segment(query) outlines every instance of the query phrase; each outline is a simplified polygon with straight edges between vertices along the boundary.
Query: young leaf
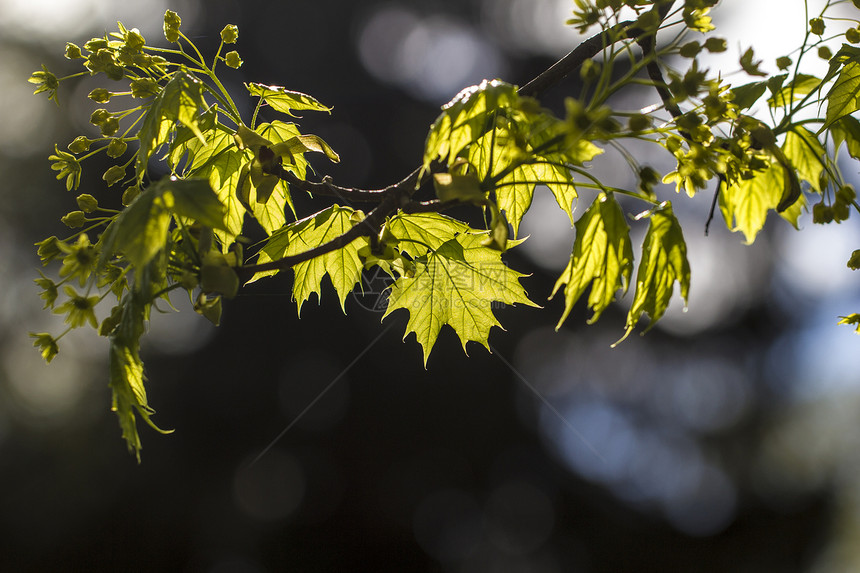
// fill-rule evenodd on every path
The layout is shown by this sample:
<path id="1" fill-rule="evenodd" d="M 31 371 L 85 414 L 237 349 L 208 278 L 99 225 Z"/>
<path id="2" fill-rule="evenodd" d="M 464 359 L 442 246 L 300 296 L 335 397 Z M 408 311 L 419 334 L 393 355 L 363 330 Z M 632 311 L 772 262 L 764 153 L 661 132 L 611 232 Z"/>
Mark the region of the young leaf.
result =
<path id="1" fill-rule="evenodd" d="M 441 114 L 431 128 L 425 145 L 424 162 L 425 167 L 438 158 L 450 164 L 465 147 L 478 140 L 493 126 L 491 122 L 499 108 L 512 107 L 518 98 L 515 86 L 496 80 L 490 81 L 484 80 L 481 84 L 464 89 L 450 102 L 444 106 Z"/>
<path id="2" fill-rule="evenodd" d="M 665 202 L 651 214 L 649 228 L 643 243 L 642 255 L 637 275 L 635 296 L 627 317 L 625 338 L 630 334 L 645 313 L 650 317 L 650 324 L 646 330 L 652 328 L 663 315 L 668 307 L 674 288 L 674 283 L 678 281 L 682 298 L 687 301 L 691 276 L 689 263 L 687 259 L 686 245 L 680 225 L 674 215 L 669 202 Z"/>
<path id="3" fill-rule="evenodd" d="M 175 129 L 177 121 L 190 129 L 203 145 L 207 143 L 199 126 L 200 114 L 206 107 L 203 97 L 204 84 L 191 74 L 183 70 L 178 70 L 154 99 L 146 113 L 138 136 L 140 143 L 137 160 L 137 174 L 139 179 L 143 178 L 149 158 L 161 146 L 168 143 L 170 135 Z"/>
<path id="4" fill-rule="evenodd" d="M 773 108 L 787 107 L 789 104 L 814 91 L 821 85 L 821 80 L 817 77 L 806 74 L 798 74 L 786 85 L 782 87 L 771 96 L 768 100 L 768 105 Z"/>
<path id="5" fill-rule="evenodd" d="M 846 115 L 832 124 L 830 130 L 834 140 L 835 148 L 838 150 L 842 143 L 844 142 L 850 156 L 856 159 L 860 159 L 860 122 L 852 116 Z"/>
<path id="6" fill-rule="evenodd" d="M 470 233 L 474 231 L 465 224 L 455 219 L 439 213 L 425 213 L 405 214 L 401 213 L 391 218 L 386 225 L 386 231 L 396 242 L 397 249 L 415 259 L 423 256 L 429 252 L 436 249 L 457 235 Z"/>
<path id="7" fill-rule="evenodd" d="M 745 236 L 747 244 L 752 244 L 757 234 L 762 228 L 765 222 L 768 211 L 777 207 L 783 194 L 785 183 L 785 176 L 783 167 L 777 163 L 773 163 L 764 171 L 757 173 L 752 179 L 740 180 L 733 184 L 727 186 L 723 185 L 719 196 L 720 208 L 728 227 L 733 231 L 741 231 Z"/>
<path id="8" fill-rule="evenodd" d="M 102 256 L 102 263 L 116 252 L 121 252 L 136 267 L 141 268 L 167 245 L 169 227 L 173 213 L 198 220 L 205 225 L 217 229 L 225 230 L 223 206 L 205 180 L 198 179 L 186 180 L 171 179 L 162 180 L 146 189 L 123 211 L 103 237 Z"/>
<path id="9" fill-rule="evenodd" d="M 754 82 L 732 88 L 731 90 L 734 96 L 733 102 L 742 110 L 750 108 L 765 92 L 767 88 L 767 82 Z"/>
<path id="10" fill-rule="evenodd" d="M 392 285 L 388 305 L 383 319 L 396 310 L 402 308 L 409 311 L 410 317 L 406 327 L 406 335 L 413 331 L 423 350 L 425 365 L 442 326 L 448 323 L 458 335 L 465 351 L 468 340 L 478 342 L 489 349 L 488 337 L 492 326 L 501 326 L 492 311 L 495 303 L 535 305 L 527 296 L 519 280 L 523 275 L 512 270 L 501 261 L 501 251 L 482 246 L 487 234 L 458 234 L 427 253 L 426 258 L 416 260 L 416 270 L 413 276 L 402 276 Z"/>
<path id="11" fill-rule="evenodd" d="M 851 60 L 842 69 L 838 77 L 826 98 L 827 100 L 826 120 L 821 129 L 826 129 L 837 120 L 860 109 L 860 63 Z"/>
<path id="12" fill-rule="evenodd" d="M 245 85 L 251 96 L 262 98 L 267 104 L 277 111 L 291 116 L 296 117 L 292 112 L 305 110 L 330 112 L 331 108 L 325 106 L 311 96 L 298 92 L 286 90 L 285 88 L 277 86 L 268 86 L 256 83 L 246 83 Z"/>
<path id="13" fill-rule="evenodd" d="M 299 315 L 303 304 L 314 293 L 321 298 L 321 282 L 324 276 L 328 275 L 337 293 L 342 308 L 345 313 L 345 299 L 359 281 L 363 264 L 358 254 L 359 250 L 369 244 L 367 237 L 359 237 L 344 247 L 295 265 L 293 269 L 295 276 L 293 287 L 293 298 L 297 303 Z M 354 225 L 353 216 L 357 212 L 349 208 L 335 205 L 314 215 L 286 226 L 272 234 L 269 240 L 260 252 L 259 263 L 301 253 L 325 243 L 345 233 Z"/>
<path id="14" fill-rule="evenodd" d="M 797 126 L 787 133 L 785 142 L 782 147 L 785 156 L 791 163 L 799 178 L 809 183 L 816 192 L 821 193 L 820 176 L 824 169 L 824 159 L 826 151 L 816 136 L 801 126 Z"/>
<path id="15" fill-rule="evenodd" d="M 560 328 L 570 313 L 574 305 L 591 283 L 592 287 L 588 301 L 593 313 L 589 323 L 594 323 L 614 299 L 617 291 L 621 288 L 625 293 L 629 285 L 633 266 L 633 254 L 629 231 L 623 212 L 614 197 L 601 193 L 575 224 L 576 237 L 569 263 L 555 285 L 552 296 L 565 284 L 565 310 L 556 327 Z"/>

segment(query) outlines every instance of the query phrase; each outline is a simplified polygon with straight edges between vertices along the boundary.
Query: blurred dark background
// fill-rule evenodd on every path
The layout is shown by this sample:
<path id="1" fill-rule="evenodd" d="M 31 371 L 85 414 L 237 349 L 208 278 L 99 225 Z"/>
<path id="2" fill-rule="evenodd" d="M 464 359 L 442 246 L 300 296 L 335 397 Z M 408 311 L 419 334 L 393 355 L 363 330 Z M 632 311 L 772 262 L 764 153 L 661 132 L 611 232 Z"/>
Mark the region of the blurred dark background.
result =
<path id="1" fill-rule="evenodd" d="M 840 572 L 860 569 L 860 487 L 855 477 L 860 466 L 860 353 L 852 330 L 836 326 L 837 315 L 860 311 L 860 288 L 844 263 L 860 242 L 857 220 L 820 229 L 804 214 L 800 234 L 779 219 L 750 247 L 715 221 L 710 237 L 702 235 L 711 196 L 671 197 L 687 233 L 694 281 L 688 310 L 679 302 L 655 330 L 610 349 L 622 333 L 628 297 L 591 327 L 579 306 L 558 333 L 553 331 L 564 301 L 546 299 L 569 254 L 573 230 L 545 188 L 520 229 L 531 238 L 506 256 L 541 309 L 510 308 L 497 311 L 507 331 L 493 330 L 492 355 L 472 342 L 465 356 L 454 333 L 445 328 L 424 370 L 415 337 L 401 341 L 407 317 L 402 310 L 381 322 L 374 304 L 383 284 L 369 276 L 365 294 L 349 297 L 345 317 L 328 283 L 321 304 L 307 303 L 298 319 L 287 276 L 255 283 L 226 305 L 222 326 L 216 330 L 175 296 L 180 312 L 155 315 L 143 353 L 156 423 L 177 431 L 162 437 L 142 424 L 143 464 L 127 453 L 109 403 L 105 341 L 82 331 L 64 338 L 59 358 L 46 367 L 25 333 L 61 330 L 61 318 L 41 311 L 33 242 L 64 231 L 58 218 L 76 206 L 45 161 L 56 141 L 61 149 L 78 134 L 89 134 L 91 78 L 62 84 L 59 107 L 32 92 L 25 79 L 44 62 L 60 75 L 74 69 L 62 56 L 63 46 L 114 30 L 116 19 L 141 30 L 149 43 L 162 43 L 161 20 L 166 7 L 180 12 L 184 30 L 209 56 L 225 23 L 238 24 L 242 69 L 224 74 L 233 89 L 251 80 L 306 92 L 335 107 L 331 116 L 309 114 L 300 121 L 304 132 L 320 134 L 342 155 L 342 164 L 316 166 L 343 185 L 381 187 L 400 179 L 419 163 L 426 131 L 442 104 L 464 87 L 495 76 L 522 85 L 578 43 L 577 34 L 563 25 L 574 4 L 568 0 L 299 1 L 217 1 L 1 0 L 0 5 L 0 410 L 0 571 L 188 571 L 261 573 L 278 571 L 649 572 Z M 804 33 L 803 1 L 760 0 L 754 5 L 728 2 L 715 16 L 731 46 L 754 39 L 771 72 L 774 58 L 790 50 L 775 39 Z M 617 108 L 634 110 L 657 102 L 655 93 L 640 91 L 618 98 Z M 600 176 L 631 185 L 609 153 L 593 167 Z M 104 197 L 99 167 L 85 165 L 81 191 Z M 578 87 L 570 80 L 547 95 L 544 104 L 555 108 Z M 666 156 L 640 159 L 668 170 Z M 736 69 L 731 57 L 710 64 Z M 593 197 L 583 192 L 577 215 Z"/>

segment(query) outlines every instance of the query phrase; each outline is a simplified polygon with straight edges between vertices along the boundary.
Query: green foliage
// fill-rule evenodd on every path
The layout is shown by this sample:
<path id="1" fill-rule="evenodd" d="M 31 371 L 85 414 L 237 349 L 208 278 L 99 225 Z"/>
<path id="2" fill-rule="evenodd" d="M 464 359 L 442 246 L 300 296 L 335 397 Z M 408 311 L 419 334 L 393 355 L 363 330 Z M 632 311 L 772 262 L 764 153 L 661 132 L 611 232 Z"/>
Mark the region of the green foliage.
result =
<path id="1" fill-rule="evenodd" d="M 624 338 L 648 316 L 647 331 L 663 317 L 675 292 L 687 299 L 691 277 L 684 234 L 660 180 L 691 196 L 713 188 L 728 228 L 753 243 L 773 210 L 796 227 L 811 197 L 814 223 L 841 222 L 859 208 L 853 188 L 841 176 L 836 153 L 860 159 L 860 122 L 852 115 L 859 110 L 860 48 L 853 47 L 860 22 L 850 20 L 845 43 L 834 55 L 821 34 L 843 22 L 815 14 L 802 46 L 775 62 L 783 73 L 768 77 L 751 46 L 740 57 L 737 70 L 711 72 L 699 64 L 702 52 L 722 52 L 733 42 L 714 35 L 710 12 L 718 0 L 577 0 L 569 24 L 582 31 L 597 27 L 599 36 L 556 64 L 566 73 L 579 71 L 583 92 L 566 100 L 560 113 L 540 106 L 540 88 L 489 80 L 465 89 L 444 107 L 429 131 L 419 168 L 411 176 L 380 191 L 338 187 L 328 178 L 309 180 L 308 152 L 339 162 L 339 155 L 320 137 L 300 131 L 296 112 L 333 112 L 311 95 L 248 81 L 243 88 L 258 102 L 250 118 L 243 117 L 221 78 L 244 63 L 236 50 L 221 53 L 240 39 L 236 25 L 223 27 L 217 52 L 207 60 L 181 30 L 181 17 L 167 10 L 162 27 L 170 49 L 148 44 L 139 31 L 118 23 L 118 31 L 65 47 L 65 57 L 82 65 L 82 71 L 59 79 L 44 67 L 28 80 L 55 102 L 60 83 L 81 75 L 101 75 L 112 82 L 89 92 L 90 101 L 114 109 L 96 108 L 90 118 L 99 134 L 81 135 L 48 157 L 68 191 L 79 189 L 86 160 L 103 152 L 113 163 L 102 175 L 106 187 L 121 187 L 122 210 L 104 209 L 95 188 L 79 195 L 62 221 L 73 233 L 65 238 L 50 237 L 36 244 L 42 264 L 59 264 L 58 279 L 41 274 L 36 280 L 45 309 L 65 316 L 68 329 L 61 334 L 33 333 L 34 345 L 48 362 L 58 354 L 60 338 L 72 328 L 91 326 L 108 339 L 112 403 L 128 446 L 139 456 L 138 418 L 153 426 L 139 347 L 153 304 L 183 290 L 199 314 L 218 325 L 224 304 L 248 283 L 292 268 L 292 295 L 299 311 L 314 293 L 321 298 L 327 276 L 345 313 L 348 295 L 361 283 L 361 273 L 378 267 L 392 278 L 383 319 L 400 308 L 409 313 L 405 336 L 414 333 L 426 363 L 445 324 L 457 334 L 465 350 L 471 340 L 489 349 L 490 330 L 500 324 L 493 310 L 504 305 L 533 305 L 521 283 L 525 276 L 507 266 L 504 251 L 521 243 L 520 228 L 536 193 L 550 192 L 577 232 L 568 262 L 551 294 L 565 293 L 559 329 L 582 298 L 591 310 L 590 324 L 627 292 L 636 269 L 635 290 L 628 307 Z M 609 145 L 621 152 L 637 182 L 632 188 L 615 188 L 596 178 L 589 167 Z M 613 95 L 641 84 L 655 89 L 663 108 L 628 111 L 612 108 Z M 676 162 L 667 174 L 641 163 L 626 147 L 632 141 L 658 146 Z M 297 214 L 293 199 L 296 192 L 336 199 L 314 213 Z M 457 204 L 484 216 L 485 228 L 473 228 L 440 212 Z M 830 59 L 823 79 L 802 71 L 811 54 Z M 629 234 L 648 220 L 638 261 Z M 163 161 L 170 175 L 153 181 L 149 166 Z M 573 212 L 581 195 L 595 198 L 581 216 Z M 257 116 L 264 107 L 283 117 L 260 123 Z M 338 203 L 355 200 L 372 205 L 366 213 Z M 96 306 L 110 300 L 110 312 L 99 323 Z M 548 85 L 558 78 L 550 70 L 536 79 Z M 662 30 L 679 26 L 696 38 Z M 840 321 L 854 326 L 860 321 L 854 313 Z M 855 251 L 848 266 L 859 267 Z"/>

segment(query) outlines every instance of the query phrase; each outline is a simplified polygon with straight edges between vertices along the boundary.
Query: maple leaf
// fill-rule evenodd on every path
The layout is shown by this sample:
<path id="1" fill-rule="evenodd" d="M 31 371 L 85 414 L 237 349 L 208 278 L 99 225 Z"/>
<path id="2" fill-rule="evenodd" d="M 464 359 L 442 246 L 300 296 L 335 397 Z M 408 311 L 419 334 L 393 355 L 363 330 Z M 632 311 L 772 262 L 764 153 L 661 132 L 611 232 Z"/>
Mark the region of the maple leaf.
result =
<path id="1" fill-rule="evenodd" d="M 395 310 L 403 308 L 409 311 L 410 317 L 406 327 L 406 335 L 413 331 L 423 350 L 425 368 L 430 353 L 443 325 L 450 325 L 459 336 L 465 352 L 467 342 L 474 341 L 489 349 L 488 337 L 492 326 L 502 327 L 493 313 L 495 305 L 519 303 L 537 307 L 528 297 L 519 280 L 523 275 L 507 267 L 501 259 L 501 253 L 482 245 L 487 233 L 458 234 L 415 260 L 416 270 L 413 276 L 402 276 L 392 285 L 387 308 L 383 319 Z"/>
<path id="2" fill-rule="evenodd" d="M 628 226 L 620 206 L 612 196 L 601 193 L 576 223 L 576 238 L 569 263 L 555 285 L 552 296 L 565 284 L 565 309 L 556 329 L 566 320 L 574 305 L 591 283 L 592 287 L 588 302 L 594 314 L 588 322 L 594 323 L 613 300 L 618 289 L 626 291 L 630 281 L 633 264 L 633 255 Z"/>
<path id="3" fill-rule="evenodd" d="M 367 237 L 359 237 L 343 247 L 292 266 L 295 276 L 293 287 L 293 297 L 297 303 L 299 315 L 303 304 L 314 293 L 321 297 L 321 281 L 327 274 L 338 295 L 342 309 L 345 313 L 345 299 L 359 281 L 363 267 L 358 251 L 369 244 Z M 349 208 L 334 205 L 318 213 L 286 226 L 274 232 L 260 253 L 258 262 L 261 263 L 301 253 L 323 244 L 344 234 L 362 218 L 360 213 Z M 258 273 L 252 280 L 278 272 Z"/>

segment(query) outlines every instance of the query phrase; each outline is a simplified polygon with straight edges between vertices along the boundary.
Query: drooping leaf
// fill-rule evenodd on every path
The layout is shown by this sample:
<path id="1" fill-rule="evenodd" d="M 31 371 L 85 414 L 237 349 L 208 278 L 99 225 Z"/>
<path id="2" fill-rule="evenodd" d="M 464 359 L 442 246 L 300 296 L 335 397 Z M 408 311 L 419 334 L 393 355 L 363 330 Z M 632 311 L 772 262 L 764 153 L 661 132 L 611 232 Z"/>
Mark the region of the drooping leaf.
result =
<path id="1" fill-rule="evenodd" d="M 653 327 L 665 313 L 674 290 L 675 281 L 679 284 L 681 297 L 687 302 L 689 290 L 691 273 L 687 256 L 686 245 L 680 225 L 675 216 L 669 202 L 665 202 L 650 215 L 649 228 L 645 237 L 636 282 L 634 299 L 628 314 L 625 337 L 629 335 L 638 323 L 644 313 L 651 318 L 647 330 Z"/>
<path id="2" fill-rule="evenodd" d="M 117 415 L 122 433 L 130 451 L 134 451 L 139 463 L 141 445 L 136 422 L 136 416 L 141 416 L 151 427 L 162 433 L 171 433 L 157 427 L 150 418 L 154 411 L 148 404 L 144 381 L 144 367 L 139 355 L 140 338 L 144 332 L 149 313 L 149 304 L 148 300 L 154 286 L 149 279 L 149 272 L 142 268 L 133 291 L 125 295 L 121 304 L 121 319 L 110 339 L 109 366 L 110 377 L 109 386 L 112 392 L 112 409 Z"/>
<path id="3" fill-rule="evenodd" d="M 860 63 L 851 60 L 843 67 L 826 98 L 827 102 L 826 119 L 822 129 L 826 129 L 837 120 L 860 109 Z"/>
<path id="4" fill-rule="evenodd" d="M 733 102 L 742 110 L 750 108 L 765 92 L 767 88 L 767 82 L 754 82 L 732 88 L 731 90 L 734 96 Z"/>
<path id="5" fill-rule="evenodd" d="M 820 176 L 824 169 L 824 160 L 826 153 L 824 148 L 816 136 L 801 126 L 797 126 L 786 135 L 786 140 L 782 147 L 785 156 L 789 159 L 799 178 L 809 183 L 814 190 L 820 193 Z"/>
<path id="6" fill-rule="evenodd" d="M 588 323 L 594 323 L 614 299 L 618 289 L 626 291 L 629 285 L 633 267 L 633 254 L 628 225 L 620 206 L 612 196 L 601 193 L 575 224 L 576 237 L 569 263 L 555 284 L 552 296 L 564 285 L 565 309 L 556 327 L 557 330 L 567 318 L 576 302 L 591 284 L 591 290 L 588 301 L 593 314 Z"/>
<path id="7" fill-rule="evenodd" d="M 413 331 L 423 350 L 425 367 L 433 346 L 443 325 L 447 324 L 455 330 L 465 350 L 467 341 L 475 341 L 489 349 L 488 337 L 492 326 L 501 326 L 492 311 L 495 303 L 535 305 L 528 298 L 519 280 L 523 276 L 506 266 L 501 259 L 501 252 L 484 246 L 486 233 L 475 234 L 460 234 L 446 241 L 415 261 L 416 267 L 414 275 L 399 277 L 391 287 L 388 305 L 383 319 L 397 309 L 407 309 L 410 315 L 406 328 L 406 335 Z M 427 238 L 433 241 L 435 235 L 431 234 Z"/>
<path id="8" fill-rule="evenodd" d="M 257 83 L 245 83 L 246 86 L 251 96 L 260 97 L 270 106 L 277 111 L 295 117 L 292 111 L 319 111 L 330 112 L 331 108 L 325 106 L 311 96 L 295 91 L 291 91 L 279 86 L 269 86 Z"/>
<path id="9" fill-rule="evenodd" d="M 846 144 L 846 148 L 850 156 L 856 159 L 860 159 L 860 121 L 850 115 L 846 115 L 832 124 L 830 130 L 833 136 L 836 150 L 840 147 L 843 142 Z"/>
<path id="10" fill-rule="evenodd" d="M 321 281 L 327 274 L 337 293 L 342 308 L 345 313 L 345 299 L 360 280 L 363 264 L 357 252 L 370 243 L 366 237 L 360 237 L 343 247 L 293 266 L 295 277 L 293 288 L 293 298 L 297 303 L 299 314 L 303 304 L 314 293 L 321 297 Z M 357 212 L 350 208 L 334 205 L 314 215 L 283 227 L 272 235 L 260 253 L 259 262 L 265 262 L 305 252 L 338 237 L 346 232 L 354 226 Z"/>
<path id="11" fill-rule="evenodd" d="M 777 163 L 773 163 L 765 170 L 756 174 L 753 178 L 746 180 L 740 180 L 733 184 L 722 186 L 719 198 L 720 208 L 729 229 L 733 231 L 740 231 L 744 234 L 747 244 L 752 244 L 756 236 L 764 225 L 768 211 L 777 207 L 783 194 L 785 183 L 785 175 L 782 166 Z"/>

